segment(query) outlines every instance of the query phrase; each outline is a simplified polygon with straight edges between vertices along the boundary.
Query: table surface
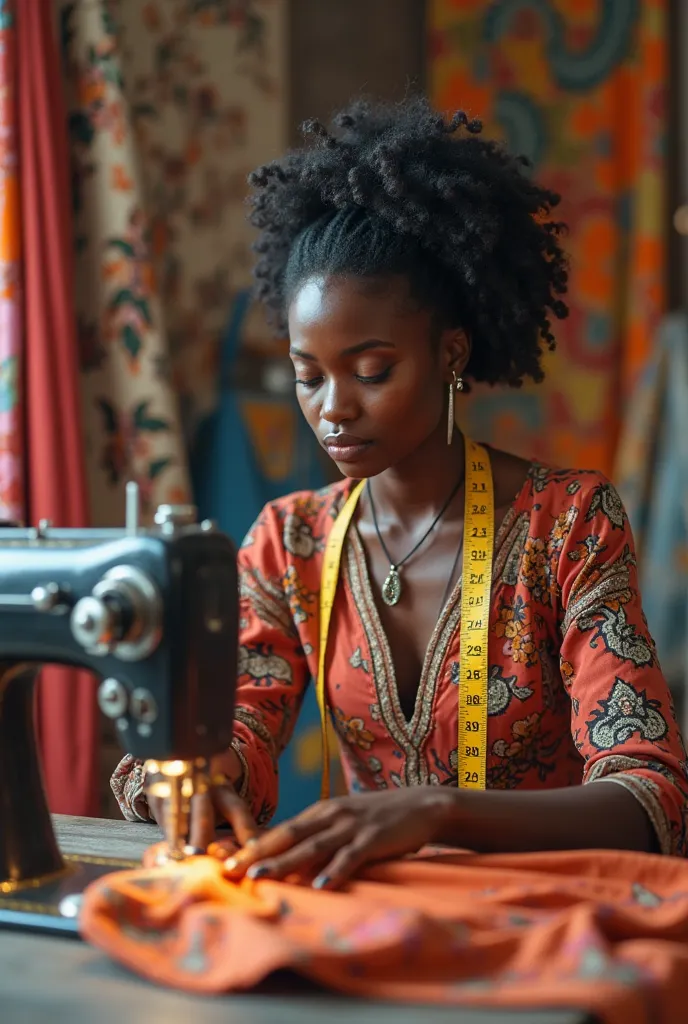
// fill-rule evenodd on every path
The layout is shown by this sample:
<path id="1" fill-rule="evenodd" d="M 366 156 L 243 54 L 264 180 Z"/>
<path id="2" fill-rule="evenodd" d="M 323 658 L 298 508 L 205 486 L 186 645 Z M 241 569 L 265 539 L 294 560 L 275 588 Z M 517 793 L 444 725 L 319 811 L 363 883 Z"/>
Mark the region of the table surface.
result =
<path id="1" fill-rule="evenodd" d="M 589 1016 L 575 1010 L 533 1011 L 496 1011 L 422 1007 L 357 1001 L 299 984 L 291 987 L 266 986 L 260 993 L 208 998 L 192 996 L 154 986 L 128 973 L 95 949 L 75 939 L 42 936 L 8 930 L 0 932 L 0 1014 L 3 1024 L 119 1024 L 253 1024 L 340 1024 L 353 1020 L 358 1024 L 416 1024 L 421 1018 L 428 1024 L 595 1024 Z M 155 826 L 99 819 L 54 816 L 55 830 L 63 852 L 136 859 L 161 835 Z"/>

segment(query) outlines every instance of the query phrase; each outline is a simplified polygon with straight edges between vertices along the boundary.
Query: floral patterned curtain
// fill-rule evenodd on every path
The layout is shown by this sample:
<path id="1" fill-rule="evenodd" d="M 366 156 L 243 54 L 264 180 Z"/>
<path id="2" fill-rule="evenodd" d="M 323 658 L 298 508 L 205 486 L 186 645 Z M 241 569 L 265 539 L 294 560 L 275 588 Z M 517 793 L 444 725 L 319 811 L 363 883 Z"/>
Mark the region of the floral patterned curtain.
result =
<path id="1" fill-rule="evenodd" d="M 122 488 L 127 479 L 138 480 L 146 514 L 162 501 L 185 500 L 189 494 L 186 446 L 198 421 L 212 409 L 217 399 L 218 345 L 234 296 L 246 286 L 250 277 L 249 232 L 243 208 L 248 170 L 280 150 L 285 134 L 280 90 L 284 4 L 269 0 L 62 0 L 62 30 L 72 152 L 77 254 L 77 296 L 87 454 L 94 522 L 106 525 L 122 521 Z M 256 310 L 251 311 L 252 339 L 268 346 L 268 336 Z"/>
<path id="2" fill-rule="evenodd" d="M 218 346 L 235 302 L 251 283 L 252 231 L 246 220 L 247 175 L 254 167 L 277 156 L 286 144 L 286 19 L 288 4 L 281 0 L 118 0 L 116 5 L 120 47 L 131 114 L 140 157 L 158 283 L 165 314 L 175 387 L 180 395 L 187 436 L 192 437 L 197 424 L 215 407 L 218 394 Z M 256 307 L 250 307 L 243 335 L 248 346 L 273 352 L 275 344 Z"/>
<path id="3" fill-rule="evenodd" d="M 62 38 L 71 148 L 76 258 L 76 288 L 86 452 L 93 522 L 98 525 L 117 525 L 123 521 L 123 486 L 129 478 L 139 482 L 145 514 L 162 501 L 185 500 L 188 490 L 186 459 L 182 442 L 176 397 L 167 377 L 169 361 L 163 311 L 155 278 L 136 144 L 124 83 L 112 4 L 101 0 L 82 0 L 62 4 Z"/>
<path id="4" fill-rule="evenodd" d="M 560 463 L 612 470 L 622 412 L 650 348 L 664 304 L 664 193 L 665 91 L 667 83 L 667 0 L 586 0 L 495 0 L 429 0 L 430 83 L 434 101 L 442 109 L 462 107 L 485 120 L 487 131 L 505 139 L 513 149 L 530 157 L 541 180 L 565 197 L 558 213 L 572 227 L 566 243 L 571 255 L 570 318 L 557 327 L 558 351 L 548 362 L 548 383 L 518 392 L 477 392 L 464 406 L 470 431 L 486 440 Z"/>

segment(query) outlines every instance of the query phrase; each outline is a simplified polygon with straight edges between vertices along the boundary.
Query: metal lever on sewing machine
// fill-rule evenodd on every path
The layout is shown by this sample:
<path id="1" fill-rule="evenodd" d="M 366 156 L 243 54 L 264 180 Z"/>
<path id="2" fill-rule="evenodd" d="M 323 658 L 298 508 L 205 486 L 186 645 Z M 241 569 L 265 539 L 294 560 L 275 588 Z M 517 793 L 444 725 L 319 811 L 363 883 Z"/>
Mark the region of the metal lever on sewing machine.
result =
<path id="1" fill-rule="evenodd" d="M 28 594 L 0 594 L 0 610 L 12 610 L 24 608 L 41 613 L 63 613 L 69 610 L 69 606 L 63 593 L 57 583 L 51 582 L 36 587 Z"/>

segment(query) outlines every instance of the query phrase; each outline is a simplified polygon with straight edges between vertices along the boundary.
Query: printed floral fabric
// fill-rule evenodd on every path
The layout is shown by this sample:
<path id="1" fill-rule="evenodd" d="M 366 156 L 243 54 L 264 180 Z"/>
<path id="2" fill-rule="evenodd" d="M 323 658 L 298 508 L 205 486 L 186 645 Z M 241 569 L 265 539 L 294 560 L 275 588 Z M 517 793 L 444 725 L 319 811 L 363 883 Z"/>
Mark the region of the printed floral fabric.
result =
<path id="1" fill-rule="evenodd" d="M 286 35 L 287 5 L 280 0 L 112 0 L 130 118 L 136 143 L 146 208 L 150 218 L 150 242 L 169 346 L 171 375 L 178 396 L 187 437 L 191 438 L 199 421 L 215 408 L 219 392 L 219 344 L 235 300 L 251 283 L 253 230 L 246 219 L 247 173 L 271 159 L 286 146 Z M 242 342 L 251 348 L 272 349 L 275 344 L 256 303 L 249 306 L 242 332 Z"/>
<path id="2" fill-rule="evenodd" d="M 64 72 L 68 110 L 75 232 L 76 299 L 81 367 L 83 420 L 92 517 L 96 525 L 120 525 L 124 510 L 124 486 L 129 479 L 139 483 L 143 514 L 148 518 L 158 503 L 188 500 L 189 486 L 176 397 L 168 378 L 169 354 L 159 290 L 156 284 L 150 238 L 150 226 L 143 195 L 135 138 L 125 89 L 115 16 L 118 5 L 102 0 L 80 0 L 61 4 L 61 22 Z"/>
<path id="3" fill-rule="evenodd" d="M 72 163 L 73 198 L 76 229 L 76 298 L 79 326 L 84 424 L 93 520 L 98 525 L 119 525 L 123 516 L 125 482 L 132 479 L 139 483 L 144 516 L 149 518 L 158 503 L 188 500 L 187 442 L 198 420 L 215 407 L 219 386 L 219 342 L 235 298 L 250 280 L 250 230 L 245 214 L 246 177 L 251 168 L 271 158 L 284 141 L 284 4 L 266 0 L 61 0 L 61 26 Z M 261 348 L 273 343 L 256 307 L 247 315 L 247 342 Z"/>
<path id="4" fill-rule="evenodd" d="M 429 85 L 434 103 L 442 110 L 462 108 L 484 119 L 487 132 L 530 158 L 538 179 L 564 197 L 555 217 L 571 226 L 564 242 L 571 255 L 569 318 L 556 326 L 558 349 L 554 358 L 546 357 L 546 384 L 513 392 L 481 388 L 460 404 L 468 432 L 509 450 L 517 450 L 557 464 L 590 466 L 612 474 L 619 423 L 651 348 L 654 331 L 664 311 L 666 134 L 667 46 L 669 32 L 667 0 L 630 0 L 620 3 L 573 0 L 429 0 Z"/>
<path id="5" fill-rule="evenodd" d="M 496 534 L 489 644 L 487 785 L 491 788 L 545 789 L 606 780 L 624 786 L 642 803 L 655 827 L 662 852 L 686 854 L 687 760 L 671 700 L 641 608 L 632 535 L 618 493 L 601 473 L 555 470 L 535 464 Z M 240 551 L 241 585 L 240 656 L 234 745 L 245 763 L 244 790 L 260 823 L 269 821 L 277 802 L 277 760 L 290 739 L 308 681 L 317 675 L 320 576 L 326 537 L 352 483 L 346 480 L 318 492 L 301 492 L 267 505 Z M 413 717 L 407 721 L 399 703 L 390 648 L 376 608 L 361 540 L 354 526 L 347 535 L 327 654 L 327 696 L 349 789 L 353 792 L 421 784 L 457 785 L 457 691 L 460 656 L 460 581 L 446 604 L 427 650 Z M 120 801 L 125 813 L 135 817 L 125 799 Z"/>
<path id="6" fill-rule="evenodd" d="M 249 991 L 281 971 L 295 972 L 338 994 L 418 1005 L 419 1020 L 427 1019 L 421 1007 L 431 1004 L 493 1008 L 489 1019 L 545 1020 L 552 1016 L 591 1020 L 601 1024 L 684 1024 L 686 1017 L 686 971 L 688 967 L 688 861 L 626 851 L 578 851 L 483 856 L 429 849 L 415 857 L 367 867 L 342 891 L 314 890 L 310 885 L 268 879 L 232 881 L 223 870 L 228 845 L 216 843 L 209 854 L 160 868 L 154 865 L 155 847 L 146 852 L 143 867 L 104 876 L 87 887 L 78 925 L 84 938 L 130 971 L 157 984 L 204 995 Z"/>

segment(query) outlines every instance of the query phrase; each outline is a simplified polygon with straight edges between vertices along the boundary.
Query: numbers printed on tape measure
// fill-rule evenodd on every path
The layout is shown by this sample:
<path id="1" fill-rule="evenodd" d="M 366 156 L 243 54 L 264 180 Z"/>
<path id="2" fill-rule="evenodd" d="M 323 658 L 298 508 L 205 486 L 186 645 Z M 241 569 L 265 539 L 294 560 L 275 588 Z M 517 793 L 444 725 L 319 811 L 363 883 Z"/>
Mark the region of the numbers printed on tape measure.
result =
<path id="1" fill-rule="evenodd" d="M 494 517 L 493 486 L 489 456 L 484 448 L 466 439 L 466 493 L 464 535 L 464 574 L 461 612 L 458 729 L 458 746 L 459 758 L 458 785 L 463 788 L 484 789 L 486 784 L 488 652 L 489 613 L 494 537 Z M 483 500 L 479 503 L 475 501 L 478 494 Z"/>

